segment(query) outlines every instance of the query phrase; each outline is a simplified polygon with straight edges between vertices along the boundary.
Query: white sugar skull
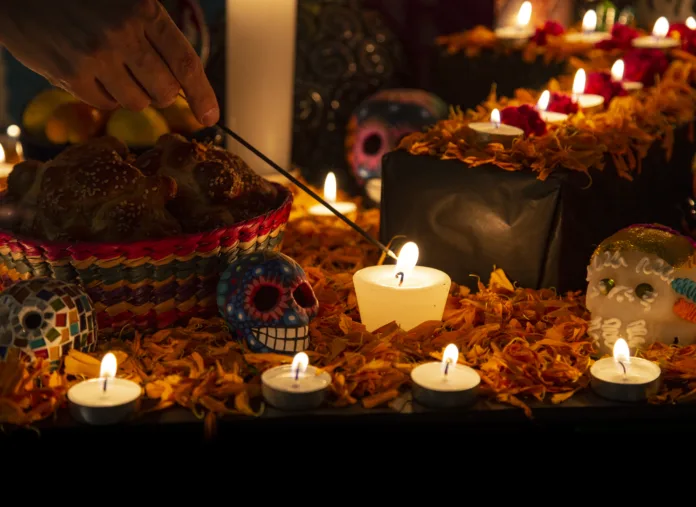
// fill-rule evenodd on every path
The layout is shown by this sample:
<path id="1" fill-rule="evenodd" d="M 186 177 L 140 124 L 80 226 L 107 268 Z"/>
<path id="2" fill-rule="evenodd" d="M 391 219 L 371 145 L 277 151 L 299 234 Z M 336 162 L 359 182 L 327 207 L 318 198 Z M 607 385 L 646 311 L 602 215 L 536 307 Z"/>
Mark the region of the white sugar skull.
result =
<path id="1" fill-rule="evenodd" d="M 586 306 L 593 316 L 588 332 L 598 345 L 601 353 L 611 354 L 617 338 L 624 338 L 633 352 L 645 348 L 655 342 L 689 344 L 696 342 L 696 270 L 694 266 L 696 247 L 690 239 L 666 227 L 646 225 L 637 225 L 622 230 L 603 241 L 592 256 L 587 278 L 588 283 Z"/>

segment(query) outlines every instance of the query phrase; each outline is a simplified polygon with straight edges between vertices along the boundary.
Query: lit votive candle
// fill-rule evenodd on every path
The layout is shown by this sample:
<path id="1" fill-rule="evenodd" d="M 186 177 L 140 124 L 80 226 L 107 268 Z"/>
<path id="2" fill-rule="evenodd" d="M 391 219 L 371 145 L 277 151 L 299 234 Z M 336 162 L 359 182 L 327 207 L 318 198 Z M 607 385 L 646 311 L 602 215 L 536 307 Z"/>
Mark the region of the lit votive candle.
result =
<path id="1" fill-rule="evenodd" d="M 660 17 L 655 23 L 651 36 L 638 37 L 632 41 L 632 45 L 637 48 L 658 49 L 668 49 L 676 47 L 680 45 L 680 43 L 676 38 L 668 37 L 670 25 L 666 17 Z"/>
<path id="2" fill-rule="evenodd" d="M 419 253 L 417 244 L 410 242 L 404 245 L 399 254 L 396 265 L 371 266 L 360 270 L 353 277 L 359 311 L 362 322 L 370 332 L 394 321 L 403 329 L 409 330 L 426 321 L 441 321 L 451 285 L 451 279 L 446 273 L 429 267 L 416 266 Z"/>
<path id="3" fill-rule="evenodd" d="M 279 366 L 265 371 L 261 376 L 262 384 L 262 394 L 267 403 L 281 410 L 310 410 L 318 407 L 323 403 L 327 389 L 331 383 L 332 379 L 328 373 L 319 371 L 316 367 L 309 365 L 309 358 L 305 352 L 300 352 L 294 356 L 292 364 Z"/>
<path id="4" fill-rule="evenodd" d="M 597 12 L 591 9 L 584 14 L 582 25 L 582 32 L 576 33 L 569 33 L 564 36 L 564 40 L 570 43 L 581 44 L 595 44 L 603 40 L 610 39 L 612 35 L 606 32 L 596 32 L 597 22 Z"/>
<path id="5" fill-rule="evenodd" d="M 345 216 L 355 215 L 357 207 L 354 203 L 348 202 L 337 202 L 337 181 L 334 172 L 329 172 L 325 180 L 324 191 L 324 198 L 332 207 Z M 331 210 L 322 204 L 318 204 L 309 209 L 309 214 L 313 216 L 322 217 L 334 217 L 335 215 Z"/>
<path id="6" fill-rule="evenodd" d="M 499 143 L 508 148 L 512 146 L 514 140 L 524 135 L 524 131 L 519 128 L 501 123 L 501 117 L 498 109 L 494 109 L 491 114 L 491 122 L 475 122 L 468 125 L 474 132 L 476 137 L 476 142 L 480 145 L 486 145 L 492 143 Z"/>
<path id="7" fill-rule="evenodd" d="M 591 378 L 591 387 L 596 393 L 604 398 L 616 401 L 633 402 L 645 401 L 651 396 L 657 393 L 660 387 L 661 373 L 660 367 L 656 364 L 643 358 L 631 357 L 628 345 L 624 338 L 619 338 L 614 345 L 613 358 L 607 358 L 599 360 L 593 364 L 590 370 Z"/>
<path id="8" fill-rule="evenodd" d="M 76 420 L 94 425 L 105 425 L 118 423 L 132 415 L 136 408 L 137 401 L 140 397 L 142 392 L 141 386 L 136 383 L 126 379 L 116 378 L 117 366 L 116 357 L 111 353 L 107 353 L 101 361 L 100 378 L 83 381 L 70 388 L 67 394 L 71 413 Z"/>
<path id="9" fill-rule="evenodd" d="M 611 69 L 611 75 L 613 80 L 621 83 L 623 88 L 627 91 L 635 91 L 639 90 L 643 88 L 643 83 L 640 82 L 626 81 L 623 78 L 625 69 L 625 65 L 623 60 L 619 58 L 613 65 Z"/>
<path id="10" fill-rule="evenodd" d="M 455 408 L 470 405 L 476 401 L 481 380 L 479 374 L 471 368 L 458 364 L 459 351 L 454 344 L 450 344 L 444 349 L 442 362 L 432 362 L 421 365 L 413 369 L 411 373 L 413 396 L 414 400 L 424 406 L 432 408 Z"/>
<path id="11" fill-rule="evenodd" d="M 551 96 L 549 91 L 545 90 L 541 95 L 539 99 L 536 107 L 539 112 L 541 117 L 545 122 L 553 124 L 557 124 L 562 123 L 566 121 L 569 115 L 562 113 L 554 112 L 550 112 L 546 110 L 549 105 Z"/>
<path id="12" fill-rule="evenodd" d="M 524 1 L 517 14 L 517 21 L 515 26 L 508 26 L 499 28 L 495 30 L 497 38 L 507 43 L 518 44 L 522 44 L 531 38 L 535 32 L 529 25 L 532 14 L 532 5 L 530 1 Z"/>
<path id="13" fill-rule="evenodd" d="M 601 95 L 587 94 L 585 93 L 586 83 L 586 74 L 584 69 L 579 69 L 576 73 L 573 84 L 572 97 L 573 101 L 578 104 L 579 107 L 584 110 L 589 110 L 600 107 L 604 104 L 604 99 Z"/>

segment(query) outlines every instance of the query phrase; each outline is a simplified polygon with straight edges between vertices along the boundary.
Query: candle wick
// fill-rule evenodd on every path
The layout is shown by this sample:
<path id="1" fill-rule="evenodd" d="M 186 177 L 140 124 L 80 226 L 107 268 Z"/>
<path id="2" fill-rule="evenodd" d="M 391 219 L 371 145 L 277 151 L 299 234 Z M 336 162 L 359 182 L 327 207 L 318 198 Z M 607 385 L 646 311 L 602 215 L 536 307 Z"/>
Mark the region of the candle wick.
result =
<path id="1" fill-rule="evenodd" d="M 627 374 L 627 370 L 626 367 L 623 362 L 619 361 L 619 365 L 622 367 L 623 371 L 624 378 L 626 378 Z"/>
<path id="2" fill-rule="evenodd" d="M 295 381 L 298 382 L 299 380 L 300 368 L 298 367 L 295 372 Z"/>
<path id="3" fill-rule="evenodd" d="M 449 367 L 451 363 L 451 360 L 448 360 L 445 365 L 444 375 L 447 376 L 448 374 Z"/>
<path id="4" fill-rule="evenodd" d="M 395 278 L 400 278 L 399 286 L 402 286 L 404 280 L 404 276 L 405 276 L 403 272 L 398 272 L 395 276 Z"/>
<path id="5" fill-rule="evenodd" d="M 107 376 L 104 377 L 103 392 L 106 392 L 107 388 L 107 384 L 108 378 Z"/>

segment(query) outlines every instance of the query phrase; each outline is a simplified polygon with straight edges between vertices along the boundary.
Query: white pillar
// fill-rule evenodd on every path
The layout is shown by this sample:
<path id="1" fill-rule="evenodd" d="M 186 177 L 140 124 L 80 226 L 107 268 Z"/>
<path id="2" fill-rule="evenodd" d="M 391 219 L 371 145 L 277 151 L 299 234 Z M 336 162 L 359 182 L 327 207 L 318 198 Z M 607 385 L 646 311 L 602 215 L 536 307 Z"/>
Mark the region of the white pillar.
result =
<path id="1" fill-rule="evenodd" d="M 291 159 L 294 99 L 294 81 L 297 9 L 297 0 L 227 0 L 226 51 L 226 125 L 286 170 L 290 170 Z M 228 149 L 243 158 L 258 173 L 267 177 L 279 174 L 236 141 L 228 137 Z"/>

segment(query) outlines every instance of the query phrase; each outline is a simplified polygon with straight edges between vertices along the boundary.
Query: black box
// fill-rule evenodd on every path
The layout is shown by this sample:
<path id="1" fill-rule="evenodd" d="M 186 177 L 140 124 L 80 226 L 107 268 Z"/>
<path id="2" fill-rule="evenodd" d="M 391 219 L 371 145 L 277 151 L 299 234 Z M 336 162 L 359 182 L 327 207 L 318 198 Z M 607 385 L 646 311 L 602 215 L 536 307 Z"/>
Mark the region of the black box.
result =
<path id="1" fill-rule="evenodd" d="M 470 167 L 457 160 L 442 160 L 428 156 L 414 156 L 403 150 L 390 153 L 384 157 L 380 238 L 386 244 L 394 235 L 404 235 L 418 244 L 420 251 L 419 265 L 434 267 L 447 272 L 454 281 L 476 289 L 476 274 L 486 280 L 494 266 L 502 268 L 513 281 L 530 288 L 554 287 L 560 291 L 586 289 L 586 268 L 596 245 L 619 229 L 637 223 L 659 223 L 677 229 L 682 228 L 684 203 L 692 196 L 692 161 L 696 151 L 685 127 L 677 130 L 673 156 L 668 163 L 661 145 L 654 145 L 632 181 L 619 177 L 610 161 L 603 171 L 590 170 L 591 181 L 585 173 L 563 170 L 555 172 L 545 181 L 538 180 L 536 174 L 528 171 L 508 172 L 493 166 Z"/>

